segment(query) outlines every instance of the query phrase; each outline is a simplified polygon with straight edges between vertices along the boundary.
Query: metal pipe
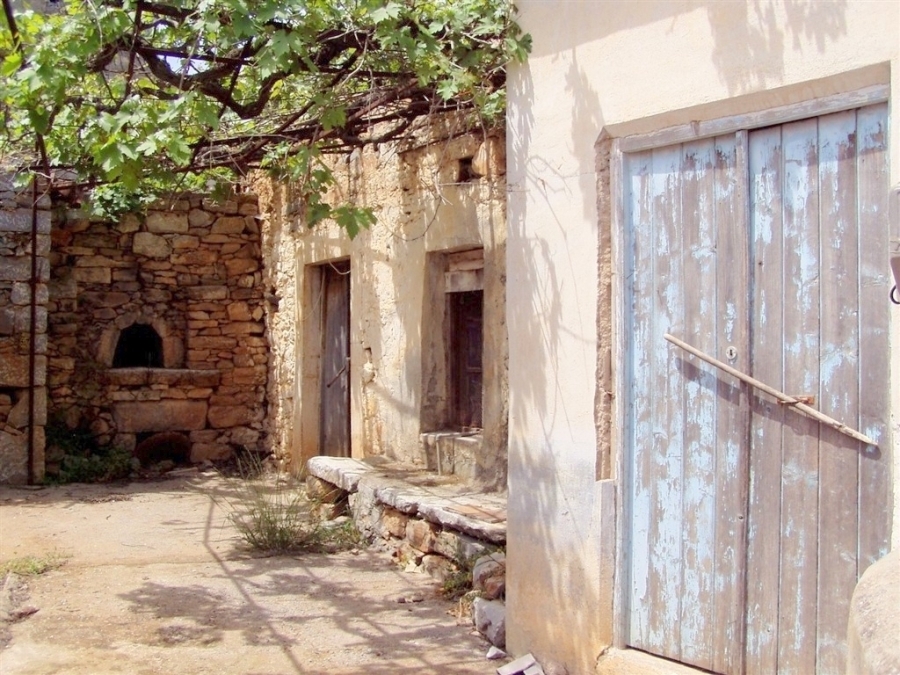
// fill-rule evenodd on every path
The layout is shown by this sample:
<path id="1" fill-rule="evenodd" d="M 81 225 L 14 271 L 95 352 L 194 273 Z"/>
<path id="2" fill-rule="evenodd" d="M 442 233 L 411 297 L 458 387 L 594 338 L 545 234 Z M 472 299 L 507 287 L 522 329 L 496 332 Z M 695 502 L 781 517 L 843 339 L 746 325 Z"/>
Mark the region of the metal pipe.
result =
<path id="1" fill-rule="evenodd" d="M 36 346 L 37 304 L 38 248 L 37 244 L 38 220 L 38 197 L 37 176 L 33 174 L 32 181 L 31 231 L 30 311 L 28 406 L 28 485 L 34 484 L 36 478 L 35 463 L 35 396 L 36 374 Z"/>

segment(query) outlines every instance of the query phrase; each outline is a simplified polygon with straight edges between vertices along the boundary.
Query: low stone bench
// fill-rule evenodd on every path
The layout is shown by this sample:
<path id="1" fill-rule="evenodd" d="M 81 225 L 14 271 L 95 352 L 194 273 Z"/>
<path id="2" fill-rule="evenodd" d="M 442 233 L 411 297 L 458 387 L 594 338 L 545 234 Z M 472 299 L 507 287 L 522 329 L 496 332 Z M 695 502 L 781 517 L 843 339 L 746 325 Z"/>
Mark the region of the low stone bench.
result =
<path id="1" fill-rule="evenodd" d="M 380 539 L 394 544 L 401 558 L 414 558 L 435 578 L 444 578 L 452 569 L 452 565 L 471 564 L 475 558 L 503 547 L 506 540 L 506 496 L 494 493 L 482 493 L 450 476 L 439 476 L 424 469 L 382 462 L 320 456 L 309 459 L 307 484 L 311 495 L 328 495 L 328 501 L 347 499 L 352 517 L 358 530 L 369 539 Z"/>

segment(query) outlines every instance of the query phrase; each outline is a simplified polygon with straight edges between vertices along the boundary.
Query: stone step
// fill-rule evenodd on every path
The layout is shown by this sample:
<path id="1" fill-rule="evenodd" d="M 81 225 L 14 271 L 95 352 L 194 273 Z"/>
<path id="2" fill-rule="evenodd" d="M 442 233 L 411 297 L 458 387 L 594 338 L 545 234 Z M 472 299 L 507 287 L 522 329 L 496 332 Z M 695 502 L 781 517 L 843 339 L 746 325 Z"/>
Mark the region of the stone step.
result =
<path id="1" fill-rule="evenodd" d="M 382 462 L 374 463 L 355 459 L 319 456 L 312 458 L 306 464 L 310 475 L 338 487 L 345 492 L 359 494 L 362 500 L 388 507 L 408 516 L 424 520 L 446 529 L 459 532 L 496 547 L 506 543 L 506 510 L 507 502 L 505 494 L 480 492 L 450 476 L 440 476 L 420 468 Z"/>

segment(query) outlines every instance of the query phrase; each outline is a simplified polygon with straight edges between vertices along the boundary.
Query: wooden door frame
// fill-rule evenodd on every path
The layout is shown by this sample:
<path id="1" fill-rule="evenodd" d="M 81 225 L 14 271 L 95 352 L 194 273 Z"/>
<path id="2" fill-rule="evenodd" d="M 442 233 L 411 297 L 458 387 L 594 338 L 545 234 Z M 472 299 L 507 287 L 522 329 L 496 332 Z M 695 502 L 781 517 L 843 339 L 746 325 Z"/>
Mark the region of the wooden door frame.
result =
<path id="1" fill-rule="evenodd" d="M 612 592 L 612 646 L 627 650 L 629 592 L 624 582 L 628 582 L 629 521 L 628 493 L 630 489 L 629 460 L 634 448 L 625 447 L 626 403 L 628 399 L 628 383 L 625 379 L 627 351 L 624 331 L 626 308 L 625 256 L 629 253 L 625 248 L 626 209 L 625 204 L 625 162 L 627 154 L 729 134 L 860 108 L 889 101 L 890 85 L 876 85 L 854 91 L 754 112 L 669 127 L 652 132 L 611 139 L 609 162 L 610 243 L 612 251 L 612 311 L 613 421 L 610 442 L 613 454 L 612 476 L 615 480 L 615 534 L 601 541 L 601 546 L 614 546 L 615 574 Z M 893 504 L 893 482 L 888 503 Z M 745 211 L 749 211 L 749 203 L 745 203 Z"/>
<path id="2" fill-rule="evenodd" d="M 304 465 L 308 459 L 320 453 L 320 409 L 321 363 L 323 351 L 324 327 L 324 268 L 330 264 L 349 263 L 351 272 L 351 320 L 350 325 L 352 346 L 352 283 L 353 265 L 349 255 L 328 260 L 299 264 L 298 280 L 302 280 L 298 295 L 301 300 L 297 333 L 295 375 L 295 428 L 293 436 L 294 460 Z M 349 413 L 351 418 L 351 455 L 353 438 L 352 429 L 352 410 L 353 400 L 351 391 L 351 409 Z"/>

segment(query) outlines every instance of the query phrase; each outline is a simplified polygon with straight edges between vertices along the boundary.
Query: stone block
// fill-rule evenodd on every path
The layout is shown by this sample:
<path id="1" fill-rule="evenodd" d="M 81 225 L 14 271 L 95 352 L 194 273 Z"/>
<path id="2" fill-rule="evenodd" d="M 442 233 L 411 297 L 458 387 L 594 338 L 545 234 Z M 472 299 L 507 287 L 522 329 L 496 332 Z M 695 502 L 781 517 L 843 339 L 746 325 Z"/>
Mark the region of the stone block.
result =
<path id="1" fill-rule="evenodd" d="M 0 211 L 0 231 L 7 232 L 30 233 L 32 228 L 32 214 L 31 209 L 26 209 L 8 210 L 4 209 Z M 41 234 L 49 234 L 51 230 L 51 220 L 50 213 L 46 211 L 39 211 L 37 214 L 37 231 Z"/>
<path id="2" fill-rule="evenodd" d="M 138 281 L 138 271 L 136 267 L 132 267 L 130 268 L 119 268 L 112 270 L 112 279 L 115 281 Z"/>
<path id="3" fill-rule="evenodd" d="M 172 292 L 162 289 L 152 289 L 146 289 L 141 295 L 141 299 L 146 303 L 168 303 L 172 298 Z"/>
<path id="4" fill-rule="evenodd" d="M 104 372 L 104 380 L 109 384 L 121 386 L 144 386 L 149 384 L 150 369 L 146 368 L 116 368 L 107 370 Z M 72 367 L 75 367 L 73 362 Z"/>
<path id="5" fill-rule="evenodd" d="M 260 436 L 260 431 L 246 427 L 238 427 L 231 430 L 230 437 L 232 443 L 252 450 L 258 444 Z"/>
<path id="6" fill-rule="evenodd" d="M 245 225 L 244 217 L 240 216 L 220 216 L 213 224 L 210 231 L 212 235 L 219 234 L 239 234 L 243 233 Z"/>
<path id="7" fill-rule="evenodd" d="M 192 349 L 220 351 L 232 351 L 237 344 L 237 340 L 232 337 L 208 336 L 193 337 L 189 341 L 189 348 Z"/>
<path id="8" fill-rule="evenodd" d="M 28 441 L 26 435 L 14 435 L 0 429 L 0 483 L 9 484 L 24 484 L 28 482 Z"/>
<path id="9" fill-rule="evenodd" d="M 382 536 L 387 535 L 399 538 L 405 537 L 409 520 L 409 516 L 389 507 L 383 509 L 380 525 Z"/>
<path id="10" fill-rule="evenodd" d="M 199 286 L 187 289 L 187 294 L 189 299 L 202 301 L 223 300 L 228 299 L 228 286 L 218 285 L 213 286 L 207 285 L 205 286 Z"/>
<path id="11" fill-rule="evenodd" d="M 505 555 L 501 553 L 493 553 L 477 560 L 473 568 L 473 588 L 481 592 L 486 599 L 497 599 L 505 594 L 505 580 L 506 570 Z"/>
<path id="12" fill-rule="evenodd" d="M 126 214 L 117 225 L 116 228 L 121 233 L 126 234 L 136 232 L 140 229 L 141 223 L 139 217 L 135 214 Z"/>
<path id="13" fill-rule="evenodd" d="M 12 335 L 15 331 L 15 310 L 9 307 L 0 307 L 0 335 Z"/>
<path id="14" fill-rule="evenodd" d="M 226 309 L 228 317 L 231 321 L 240 321 L 244 322 L 251 321 L 252 317 L 249 306 L 246 302 L 240 301 L 242 302 L 234 302 L 228 305 Z"/>
<path id="15" fill-rule="evenodd" d="M 199 238 L 192 235 L 178 235 L 171 238 L 171 245 L 174 250 L 186 250 L 197 249 L 199 246 Z"/>
<path id="16" fill-rule="evenodd" d="M 28 355 L 4 354 L 0 361 L 0 387 L 24 388 L 29 386 L 29 359 Z M 35 359 L 35 385 L 42 386 L 46 385 L 47 357 L 39 354 Z"/>
<path id="17" fill-rule="evenodd" d="M 208 409 L 206 401 L 166 401 L 152 402 L 121 402 L 112 407 L 117 430 L 121 432 L 152 432 L 197 430 L 205 428 Z"/>
<path id="18" fill-rule="evenodd" d="M 197 266 L 214 264 L 218 258 L 217 251 L 205 248 L 203 249 L 198 249 L 175 255 L 171 259 L 172 263 L 176 265 Z"/>
<path id="19" fill-rule="evenodd" d="M 406 531 L 406 539 L 413 547 L 424 553 L 428 553 L 432 551 L 438 530 L 437 526 L 427 521 L 418 519 L 410 519 L 407 524 Z"/>
<path id="20" fill-rule="evenodd" d="M 80 256 L 75 263 L 77 267 L 105 267 L 112 268 L 117 266 L 117 262 L 108 257 L 100 255 Z"/>
<path id="21" fill-rule="evenodd" d="M 438 534 L 433 545 L 434 551 L 458 563 L 462 563 L 481 556 L 486 552 L 487 548 L 482 542 L 463 534 L 445 530 Z"/>
<path id="22" fill-rule="evenodd" d="M 82 295 L 85 302 L 97 307 L 119 307 L 129 302 L 131 298 L 130 294 L 121 292 L 109 291 L 111 292 L 87 292 Z"/>
<path id="23" fill-rule="evenodd" d="M 247 258 L 235 258 L 237 259 L 226 260 L 224 264 L 228 275 L 232 277 L 252 273 L 260 269 L 260 264 L 258 260 Z"/>
<path id="24" fill-rule="evenodd" d="M 345 492 L 333 484 L 318 478 L 312 475 L 307 475 L 306 482 L 307 495 L 311 500 L 324 503 L 334 503 L 342 499 L 346 494 Z"/>
<path id="25" fill-rule="evenodd" d="M 370 486 L 360 484 L 356 492 L 350 495 L 349 502 L 353 519 L 360 533 L 367 539 L 373 539 L 378 536 L 378 524 L 381 519 L 382 507 L 375 498 L 374 491 Z"/>
<path id="26" fill-rule="evenodd" d="M 110 284 L 112 280 L 111 271 L 109 268 L 96 267 L 98 268 L 74 268 L 71 273 L 71 278 L 80 283 L 89 283 Z"/>
<path id="27" fill-rule="evenodd" d="M 0 281 L 28 281 L 31 277 L 31 260 L 27 257 L 17 257 L 15 258 L 7 256 L 0 258 Z"/>
<path id="28" fill-rule="evenodd" d="M 232 382 L 237 385 L 262 385 L 266 383 L 268 374 L 268 369 L 264 366 L 255 366 L 244 368 L 234 368 L 232 375 Z"/>
<path id="29" fill-rule="evenodd" d="M 148 232 L 139 232 L 134 235 L 132 249 L 135 254 L 158 259 L 168 258 L 171 254 L 171 248 L 168 242 L 164 237 Z"/>
<path id="30" fill-rule="evenodd" d="M 442 583 L 453 575 L 457 570 L 456 566 L 448 559 L 440 555 L 432 554 L 428 554 L 423 556 L 421 563 L 426 573 L 434 579 Z"/>
<path id="31" fill-rule="evenodd" d="M 241 426 L 245 426 L 253 421 L 252 416 L 252 412 L 247 406 L 235 406 L 210 406 L 208 412 L 208 420 L 211 427 L 220 429 Z"/>
<path id="32" fill-rule="evenodd" d="M 337 457 L 317 456 L 309 459 L 307 463 L 307 469 L 311 474 L 337 485 L 346 491 L 351 492 L 357 491 L 364 492 L 374 500 L 376 485 L 371 483 L 361 485 L 361 480 L 366 474 L 375 471 L 372 466 L 356 459 Z"/>
<path id="33" fill-rule="evenodd" d="M 234 322 L 236 323 L 226 324 L 221 326 L 222 335 L 244 335 L 251 334 L 260 335 L 265 332 L 265 326 L 263 323 L 249 322 Z"/>
<path id="34" fill-rule="evenodd" d="M 18 282 L 13 284 L 10 300 L 12 304 L 21 306 L 30 305 L 31 301 L 31 287 L 30 283 Z M 39 305 L 45 305 L 49 300 L 49 293 L 47 284 L 38 283 L 36 286 L 36 303 Z"/>
<path id="35" fill-rule="evenodd" d="M 9 413 L 7 420 L 7 424 L 19 429 L 23 429 L 27 428 L 29 419 L 28 408 L 28 396 L 27 390 L 21 393 L 20 399 L 12 408 Z M 35 388 L 34 404 L 35 402 L 35 411 L 34 420 L 36 425 L 43 426 L 47 424 L 47 390 L 45 387 Z"/>
<path id="36" fill-rule="evenodd" d="M 149 232 L 154 233 L 186 233 L 189 228 L 189 223 L 188 214 L 168 211 L 162 212 L 156 211 L 148 214 L 146 221 L 146 227 Z"/>
<path id="37" fill-rule="evenodd" d="M 232 454 L 232 449 L 229 445 L 220 443 L 193 443 L 191 448 L 190 461 L 193 463 L 199 463 L 205 461 L 214 461 L 228 459 Z"/>
<path id="38" fill-rule="evenodd" d="M 501 649 L 505 648 L 505 604 L 495 600 L 487 600 L 483 598 L 475 598 L 473 605 L 473 617 L 476 628 L 490 643 Z"/>
<path id="39" fill-rule="evenodd" d="M 209 225 L 213 222 L 214 216 L 210 213 L 201 209 L 192 209 L 188 214 L 188 219 L 190 227 L 205 227 Z"/>
<path id="40" fill-rule="evenodd" d="M 224 200 L 218 200 L 211 198 L 204 198 L 202 201 L 202 207 L 206 210 L 215 213 L 219 213 L 234 214 L 238 212 L 238 202 L 232 199 Z"/>

